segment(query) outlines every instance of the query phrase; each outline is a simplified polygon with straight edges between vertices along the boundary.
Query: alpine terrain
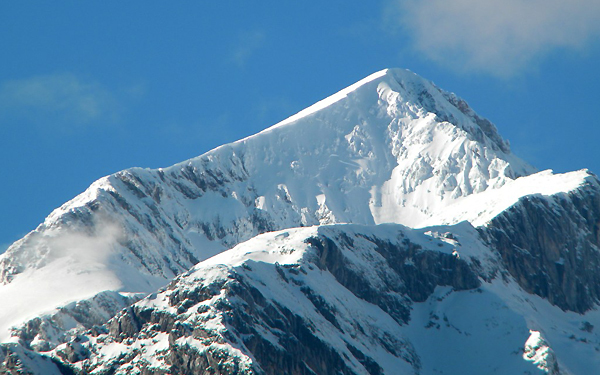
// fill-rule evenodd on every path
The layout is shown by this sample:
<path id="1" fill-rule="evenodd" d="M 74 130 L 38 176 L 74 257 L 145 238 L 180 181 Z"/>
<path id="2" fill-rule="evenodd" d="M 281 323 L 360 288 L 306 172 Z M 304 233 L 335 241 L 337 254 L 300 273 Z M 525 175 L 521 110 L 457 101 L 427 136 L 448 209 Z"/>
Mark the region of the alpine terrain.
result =
<path id="1" fill-rule="evenodd" d="M 475 113 L 465 101 L 407 70 L 389 69 L 374 74 L 259 133 L 168 168 L 124 170 L 96 181 L 87 190 L 51 213 L 43 223 L 0 255 L 0 374 L 470 374 L 594 374 L 600 367 L 600 180 L 587 170 L 561 174 L 537 170 L 516 156 L 491 122 Z"/>

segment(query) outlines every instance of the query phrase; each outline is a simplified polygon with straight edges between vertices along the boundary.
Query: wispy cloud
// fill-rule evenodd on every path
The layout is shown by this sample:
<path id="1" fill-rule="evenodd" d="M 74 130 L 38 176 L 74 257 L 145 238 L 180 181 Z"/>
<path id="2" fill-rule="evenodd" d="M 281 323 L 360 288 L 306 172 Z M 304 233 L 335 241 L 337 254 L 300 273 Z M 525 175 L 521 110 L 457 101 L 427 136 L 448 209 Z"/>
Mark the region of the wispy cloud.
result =
<path id="1" fill-rule="evenodd" d="M 393 26 L 407 32 L 415 47 L 419 52 L 439 63 L 456 68 L 472 69 L 501 76 L 509 76 L 519 72 L 530 64 L 535 63 L 548 52 L 558 48 L 581 49 L 600 37 L 600 2 L 596 0 L 451 0 L 392 0 L 387 12 L 388 20 Z"/>
<path id="2" fill-rule="evenodd" d="M 49 247 L 48 257 L 53 258 L 69 257 L 83 264 L 87 263 L 91 264 L 106 263 L 108 259 L 114 252 L 119 240 L 123 238 L 123 229 L 116 224 L 105 219 L 93 219 L 94 223 L 88 233 L 81 231 L 71 230 L 67 230 L 54 237 L 46 238 L 45 245 Z"/>
<path id="3" fill-rule="evenodd" d="M 261 31 L 257 30 L 253 30 L 241 34 L 236 42 L 231 54 L 231 58 L 233 62 L 240 66 L 244 66 L 249 58 L 258 50 L 263 46 L 266 38 L 265 33 Z"/>
<path id="4" fill-rule="evenodd" d="M 118 103 L 111 91 L 99 83 L 84 80 L 72 74 L 54 74 L 9 81 L 0 84 L 0 117 L 13 116 L 20 118 L 25 118 L 33 122 L 48 123 L 53 120 L 57 120 L 66 125 L 84 126 L 100 122 L 113 122 L 118 118 L 120 110 Z"/>
<path id="5" fill-rule="evenodd" d="M 20 262 L 31 267 L 40 268 L 50 264 L 59 259 L 67 258 L 79 263 L 81 267 L 94 267 L 107 263 L 115 252 L 124 236 L 123 228 L 106 217 L 94 218 L 80 226 L 75 226 L 57 231 L 39 232 L 32 232 L 17 244 L 18 251 L 14 253 L 11 261 Z"/>

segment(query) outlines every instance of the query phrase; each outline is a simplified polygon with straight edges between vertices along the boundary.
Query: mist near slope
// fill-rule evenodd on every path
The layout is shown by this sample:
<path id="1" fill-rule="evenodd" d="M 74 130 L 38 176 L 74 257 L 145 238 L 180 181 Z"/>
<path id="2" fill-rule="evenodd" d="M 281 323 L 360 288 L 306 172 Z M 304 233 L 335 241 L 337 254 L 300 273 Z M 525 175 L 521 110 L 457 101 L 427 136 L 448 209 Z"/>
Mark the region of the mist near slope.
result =
<path id="1" fill-rule="evenodd" d="M 123 237 L 123 230 L 117 225 L 106 220 L 97 219 L 85 232 L 72 228 L 53 231 L 40 236 L 34 231 L 22 241 L 26 240 L 25 250 L 20 253 L 21 257 L 29 257 L 28 262 L 29 266 L 12 274 L 2 275 L 5 283 L 0 289 L 0 299 L 3 303 L 3 307 L 0 311 L 0 341 L 8 341 L 10 328 L 42 314 L 56 311 L 57 301 L 62 305 L 94 296 L 100 290 L 118 290 L 122 288 L 122 281 L 115 275 L 123 270 L 111 268 L 111 258 L 115 256 L 118 244 Z M 9 257 L 10 249 L 2 257 Z"/>

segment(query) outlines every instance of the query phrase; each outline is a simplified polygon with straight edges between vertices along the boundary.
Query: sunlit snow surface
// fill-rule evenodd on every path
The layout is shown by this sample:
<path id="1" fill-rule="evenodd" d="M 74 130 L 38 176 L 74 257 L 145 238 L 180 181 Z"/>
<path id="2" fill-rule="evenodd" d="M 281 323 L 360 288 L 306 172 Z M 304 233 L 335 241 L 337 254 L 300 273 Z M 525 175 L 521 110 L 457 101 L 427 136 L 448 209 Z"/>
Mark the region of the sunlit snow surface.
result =
<path id="1" fill-rule="evenodd" d="M 507 183 L 500 188 L 479 193 L 460 198 L 454 203 L 433 215 L 425 221 L 425 225 L 452 224 L 462 221 L 468 221 L 475 226 L 481 226 L 486 224 L 497 215 L 516 203 L 522 197 L 532 195 L 550 196 L 556 194 L 569 192 L 575 190 L 584 184 L 591 177 L 587 169 L 563 174 L 555 175 L 549 169 L 526 177 L 521 177 Z"/>

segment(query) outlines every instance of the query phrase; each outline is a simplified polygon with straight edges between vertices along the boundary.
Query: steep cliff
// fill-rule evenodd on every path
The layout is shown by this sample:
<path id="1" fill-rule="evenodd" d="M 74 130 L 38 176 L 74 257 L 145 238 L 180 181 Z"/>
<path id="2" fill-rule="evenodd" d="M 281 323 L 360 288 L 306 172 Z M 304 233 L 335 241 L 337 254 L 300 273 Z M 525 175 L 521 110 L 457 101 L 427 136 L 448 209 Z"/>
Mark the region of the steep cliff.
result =
<path id="1" fill-rule="evenodd" d="M 480 228 L 481 233 L 501 256 L 505 268 L 525 291 L 538 295 L 563 309 L 583 313 L 598 305 L 600 298 L 600 184 L 595 176 L 590 176 L 578 189 L 550 196 L 536 195 L 529 195 L 522 198 L 515 204 L 492 219 L 485 227 Z"/>

